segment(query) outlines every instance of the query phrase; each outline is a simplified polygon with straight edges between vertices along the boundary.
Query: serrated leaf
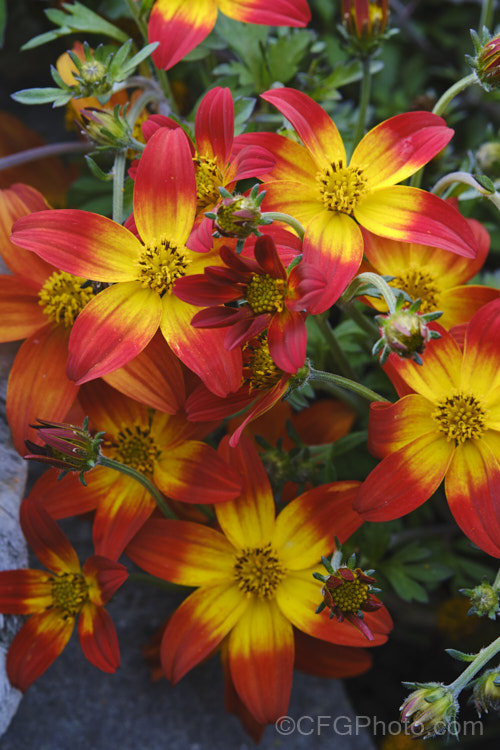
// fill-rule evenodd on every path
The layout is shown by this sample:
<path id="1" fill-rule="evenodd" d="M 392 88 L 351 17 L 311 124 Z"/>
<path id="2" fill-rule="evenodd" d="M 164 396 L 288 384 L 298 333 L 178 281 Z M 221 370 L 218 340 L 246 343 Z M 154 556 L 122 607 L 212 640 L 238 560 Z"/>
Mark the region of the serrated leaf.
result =
<path id="1" fill-rule="evenodd" d="M 62 93 L 60 88 L 48 87 L 46 88 L 37 88 L 21 90 L 11 95 L 14 100 L 23 104 L 42 104 L 51 103 L 59 98 Z M 72 98 L 70 94 L 68 98 Z"/>
<path id="2" fill-rule="evenodd" d="M 402 566 L 398 566 L 390 564 L 386 564 L 382 569 L 384 574 L 387 578 L 397 594 L 405 601 L 409 602 L 413 600 L 423 603 L 428 603 L 428 595 L 424 588 L 418 583 L 407 575 Z"/>
<path id="3" fill-rule="evenodd" d="M 300 62 L 304 56 L 313 38 L 312 32 L 302 30 L 294 33 L 289 36 L 281 37 L 276 42 L 268 44 L 267 53 L 267 60 L 271 77 L 272 79 L 286 83 L 292 79 L 298 71 Z"/>
<path id="4" fill-rule="evenodd" d="M 430 563 L 426 564 L 414 564 L 411 566 L 410 575 L 417 580 L 425 582 L 438 582 L 450 577 L 453 575 L 454 571 L 445 565 L 438 563 Z"/>

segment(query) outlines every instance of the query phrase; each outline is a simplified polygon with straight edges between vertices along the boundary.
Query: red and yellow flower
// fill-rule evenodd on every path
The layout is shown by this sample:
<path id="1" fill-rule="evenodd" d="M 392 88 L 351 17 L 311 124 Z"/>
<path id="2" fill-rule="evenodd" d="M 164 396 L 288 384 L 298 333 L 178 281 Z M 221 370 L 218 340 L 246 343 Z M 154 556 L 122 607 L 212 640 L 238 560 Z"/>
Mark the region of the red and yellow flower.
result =
<path id="1" fill-rule="evenodd" d="M 369 448 L 373 454 L 383 459 L 362 484 L 354 506 L 366 521 L 385 521 L 400 517 L 417 508 L 435 492 L 443 480 L 447 500 L 454 518 L 466 536 L 491 556 L 500 556 L 500 299 L 487 304 L 475 314 L 466 328 L 463 352 L 451 334 L 440 328 L 441 337 L 427 344 L 423 366 L 391 355 L 385 368 L 402 396 L 395 404 L 377 402 L 371 405 L 369 431 Z"/>
<path id="2" fill-rule="evenodd" d="M 464 218 L 450 205 L 433 194 L 398 183 L 416 172 L 446 146 L 453 134 L 440 117 L 427 112 L 410 112 L 390 118 L 368 132 L 356 147 L 348 164 L 344 144 L 336 126 L 324 110 L 306 94 L 287 88 L 266 91 L 262 98 L 274 105 L 290 121 L 303 143 L 272 133 L 253 133 L 238 137 L 238 147 L 254 143 L 268 149 L 276 158 L 276 167 L 262 176 L 265 186 L 264 210 L 286 212 L 305 225 L 303 262 L 313 265 L 317 272 L 316 287 L 323 285 L 323 299 L 318 299 L 317 287 L 313 313 L 323 312 L 331 305 L 330 280 L 341 273 L 349 281 L 360 265 L 363 252 L 362 226 L 375 234 L 397 240 L 436 246 L 467 257 L 475 257 L 476 241 Z"/>
<path id="3" fill-rule="evenodd" d="M 380 237 L 363 230 L 365 256 L 369 262 L 362 270 L 374 271 L 380 275 L 395 277 L 388 283 L 393 287 L 403 290 L 414 300 L 421 299 L 420 312 L 425 314 L 439 310 L 443 313 L 439 320 L 440 325 L 447 329 L 469 322 L 470 318 L 483 306 L 500 295 L 500 291 L 493 288 L 476 284 L 467 284 L 481 269 L 489 251 L 490 239 L 487 230 L 477 221 L 468 218 L 467 222 L 477 238 L 477 254 L 475 258 L 465 258 L 441 249 L 417 244 L 400 242 Z M 368 298 L 369 304 L 381 311 L 386 311 L 387 307 L 382 299 Z"/>
<path id="4" fill-rule="evenodd" d="M 224 15 L 239 21 L 270 26 L 306 26 L 311 17 L 307 0 L 274 0 L 271 8 L 266 0 L 176 0 L 157 0 L 151 13 L 148 26 L 149 43 L 160 42 L 159 46 L 153 53 L 153 60 L 158 68 L 169 69 L 205 39 L 214 27 L 219 9 Z"/>
<path id="5" fill-rule="evenodd" d="M 242 477 L 243 489 L 239 498 L 216 506 L 217 521 L 222 531 L 187 522 L 150 519 L 125 551 L 136 564 L 156 576 L 170 581 L 198 587 L 170 618 L 161 643 L 161 657 L 164 674 L 174 683 L 213 652 L 227 636 L 229 667 L 233 683 L 240 698 L 258 722 L 269 723 L 286 713 L 291 689 L 294 660 L 294 626 L 312 636 L 328 642 L 348 646 L 364 646 L 368 642 L 352 624 L 329 621 L 328 615 L 316 615 L 319 587 L 312 577 L 323 551 L 334 548 L 334 534 L 343 542 L 360 524 L 360 519 L 350 506 L 358 486 L 358 482 L 339 482 L 312 489 L 294 500 L 275 519 L 275 505 L 270 485 L 257 453 L 251 442 L 244 437 L 237 449 L 231 450 L 225 440 L 220 451 Z M 366 620 L 375 635 L 372 645 L 385 643 L 391 624 L 387 611 L 383 608 L 376 613 L 367 613 Z"/>
<path id="6" fill-rule="evenodd" d="M 12 224 L 21 217 L 41 213 L 48 213 L 46 200 L 38 191 L 26 185 L 18 184 L 0 192 L 0 249 L 3 259 L 12 273 L 0 276 L 0 342 L 26 340 L 18 351 L 10 372 L 6 403 L 8 419 L 16 449 L 23 454 L 25 439 L 37 440 L 36 433 L 28 426 L 39 417 L 54 420 L 62 420 L 76 397 L 78 389 L 65 373 L 70 332 L 76 318 L 94 295 L 92 289 L 80 287 L 86 279 L 61 272 L 34 254 L 13 245 L 9 240 Z"/>
<path id="7" fill-rule="evenodd" d="M 202 427 L 186 420 L 182 414 L 174 416 L 151 410 L 119 393 L 99 380 L 83 386 L 78 397 L 85 414 L 89 415 L 91 428 L 105 432 L 101 449 L 103 454 L 137 470 L 149 479 L 166 495 L 174 500 L 194 504 L 218 503 L 233 499 L 239 494 L 240 484 L 238 476 L 214 450 L 200 439 L 211 429 L 212 425 Z M 82 485 L 75 472 L 58 481 L 58 472 L 54 469 L 45 473 L 34 485 L 30 497 L 39 498 L 48 512 L 57 519 L 96 510 L 93 526 L 93 536 L 96 553 L 117 560 L 124 548 L 149 517 L 155 508 L 155 502 L 147 490 L 132 477 L 103 466 L 98 466 L 85 474 L 86 487 Z"/>
<path id="8" fill-rule="evenodd" d="M 72 634 L 75 622 L 79 616 L 78 631 L 81 647 L 87 659 L 104 672 L 113 673 L 120 665 L 119 647 L 114 625 L 104 606 L 129 575 L 123 565 L 99 555 L 92 556 L 81 567 L 74 549 L 65 535 L 40 504 L 32 499 L 26 499 L 21 506 L 20 519 L 24 535 L 33 551 L 48 570 L 31 569 L 0 571 L 0 612 L 7 614 L 31 615 L 12 642 L 6 660 L 7 673 L 12 686 L 24 691 L 50 666 L 63 650 Z"/>
<path id="9" fill-rule="evenodd" d="M 69 341 L 68 376 L 78 384 L 103 376 L 128 362 L 144 349 L 159 327 L 175 354 L 221 396 L 239 387 L 241 375 L 241 355 L 239 351 L 227 352 L 223 346 L 223 334 L 218 331 L 200 331 L 191 327 L 190 321 L 197 310 L 171 294 L 175 280 L 187 274 L 202 272 L 205 265 L 218 261 L 208 253 L 197 253 L 185 247 L 196 215 L 196 185 L 194 168 L 187 139 L 182 130 L 159 129 L 148 142 L 139 163 L 134 192 L 134 220 L 141 240 L 132 231 L 101 215 L 79 210 L 47 211 L 18 221 L 14 228 L 13 241 L 67 272 L 110 284 L 86 306 L 84 315 L 73 328 Z"/>

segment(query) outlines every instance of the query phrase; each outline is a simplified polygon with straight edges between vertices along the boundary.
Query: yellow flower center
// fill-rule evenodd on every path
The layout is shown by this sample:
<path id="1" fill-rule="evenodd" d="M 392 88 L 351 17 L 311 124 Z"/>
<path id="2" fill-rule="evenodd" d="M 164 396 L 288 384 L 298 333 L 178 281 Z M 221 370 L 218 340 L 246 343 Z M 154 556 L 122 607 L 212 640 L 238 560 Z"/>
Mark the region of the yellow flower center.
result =
<path id="1" fill-rule="evenodd" d="M 158 241 L 154 241 L 145 246 L 138 262 L 139 270 L 138 279 L 144 288 L 148 287 L 159 294 L 170 293 L 175 280 L 184 276 L 188 265 L 192 261 L 187 257 L 188 249 L 184 246 L 180 246 L 168 240 L 163 234 Z"/>
<path id="2" fill-rule="evenodd" d="M 53 577 L 51 581 L 52 589 L 53 607 L 59 611 L 63 619 L 74 618 L 81 610 L 88 597 L 88 586 L 82 574 L 64 573 Z"/>
<path id="3" fill-rule="evenodd" d="M 433 275 L 427 271 L 420 268 L 411 267 L 394 278 L 390 283 L 391 286 L 402 290 L 408 293 L 413 300 L 420 299 L 422 300 L 419 312 L 424 313 L 432 312 L 438 309 L 440 290 Z"/>
<path id="4" fill-rule="evenodd" d="M 339 160 L 332 163 L 317 173 L 316 177 L 320 198 L 328 210 L 345 213 L 352 214 L 360 197 L 367 192 L 366 181 L 360 168 L 344 166 L 343 160 Z"/>
<path id="5" fill-rule="evenodd" d="M 79 314 L 94 295 L 92 287 L 81 288 L 86 279 L 63 272 L 54 272 L 44 284 L 39 293 L 39 303 L 43 308 L 43 312 L 48 316 L 50 320 L 67 328 L 71 327 Z"/>
<path id="6" fill-rule="evenodd" d="M 240 589 L 248 595 L 256 595 L 260 598 L 269 599 L 273 598 L 278 585 L 287 572 L 281 564 L 275 551 L 270 544 L 260 547 L 243 549 L 236 557 L 234 568 L 236 580 Z"/>
<path id="7" fill-rule="evenodd" d="M 283 279 L 275 279 L 268 274 L 254 274 L 246 289 L 246 300 L 255 314 L 259 314 L 269 312 L 282 311 L 284 306 L 285 282 Z"/>
<path id="8" fill-rule="evenodd" d="M 150 428 L 139 424 L 134 424 L 132 427 L 126 426 L 121 429 L 117 436 L 117 444 L 113 445 L 113 457 L 117 460 L 133 468 L 149 477 L 153 475 L 155 461 L 159 458 L 161 451 L 156 443 L 150 433 Z"/>
<path id="9" fill-rule="evenodd" d="M 362 582 L 353 570 L 355 577 L 353 581 L 343 580 L 341 584 L 331 591 L 331 595 L 334 601 L 336 607 L 344 613 L 353 613 L 358 611 L 363 603 L 369 599 L 369 585 Z"/>
<path id="10" fill-rule="evenodd" d="M 478 398 L 469 393 L 458 392 L 454 395 L 447 397 L 437 405 L 437 409 L 432 415 L 439 425 L 439 430 L 446 435 L 447 440 L 453 440 L 458 444 L 464 443 L 468 440 L 480 438 L 486 428 L 487 413 Z"/>
<path id="11" fill-rule="evenodd" d="M 269 389 L 279 382 L 283 372 L 276 366 L 270 354 L 267 339 L 262 339 L 257 346 L 251 344 L 247 345 L 251 353 L 247 363 L 245 375 L 245 379 L 249 384 L 251 389 Z"/>
<path id="12" fill-rule="evenodd" d="M 198 213 L 208 206 L 217 203 L 220 199 L 219 186 L 223 186 L 223 177 L 214 158 L 201 156 L 198 156 L 193 159 L 196 169 L 197 207 Z"/>

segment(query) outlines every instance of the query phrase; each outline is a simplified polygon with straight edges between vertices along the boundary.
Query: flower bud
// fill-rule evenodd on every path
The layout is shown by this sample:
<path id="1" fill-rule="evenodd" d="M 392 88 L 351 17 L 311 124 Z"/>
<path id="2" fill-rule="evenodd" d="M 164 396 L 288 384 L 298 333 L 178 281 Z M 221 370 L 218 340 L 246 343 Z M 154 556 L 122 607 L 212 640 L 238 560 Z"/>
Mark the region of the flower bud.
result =
<path id="1" fill-rule="evenodd" d="M 405 724 L 412 719 L 408 729 L 411 734 L 422 739 L 428 738 L 437 735 L 442 735 L 446 733 L 455 734 L 454 725 L 459 706 L 454 693 L 442 683 L 402 683 L 408 687 L 417 687 L 418 689 L 411 693 L 400 708 L 401 714 L 400 721 Z"/>
<path id="2" fill-rule="evenodd" d="M 381 353 L 381 364 L 384 364 L 391 352 L 405 359 L 412 359 L 419 364 L 423 364 L 421 357 L 429 340 L 440 337 L 439 333 L 430 329 L 427 324 L 441 316 L 443 312 L 436 312 L 421 314 L 417 311 L 421 300 L 414 302 L 408 309 L 402 309 L 403 297 L 399 296 L 395 312 L 387 315 L 380 315 L 375 318 L 378 324 L 381 337 L 373 347 L 372 354 Z"/>
<path id="3" fill-rule="evenodd" d="M 99 432 L 93 435 L 88 431 L 88 417 L 85 417 L 82 427 L 64 423 L 57 423 L 38 419 L 39 424 L 31 426 L 38 431 L 40 437 L 46 444 L 41 446 L 30 441 L 25 441 L 27 449 L 32 452 L 24 457 L 26 459 L 39 461 L 50 465 L 63 471 L 63 476 L 70 471 L 76 471 L 80 473 L 80 480 L 84 485 L 83 473 L 92 469 L 97 465 L 100 452 L 100 446 L 104 432 Z"/>
<path id="4" fill-rule="evenodd" d="M 485 27 L 480 38 L 476 32 L 472 31 L 471 33 L 476 53 L 476 57 L 466 56 L 469 63 L 475 70 L 479 82 L 486 91 L 490 91 L 500 86 L 500 33 L 492 37 Z"/>
<path id="5" fill-rule="evenodd" d="M 484 580 L 482 583 L 472 589 L 461 589 L 459 592 L 469 597 L 472 607 L 467 614 L 475 614 L 481 617 L 486 616 L 494 620 L 497 614 L 500 610 L 499 595 L 499 591 Z"/>
<path id="6" fill-rule="evenodd" d="M 473 694 L 472 698 L 479 716 L 481 717 L 482 711 L 488 713 L 489 709 L 500 712 L 500 668 L 497 667 L 486 671 L 478 678 L 474 681 Z"/>
<path id="7" fill-rule="evenodd" d="M 97 147 L 103 149 L 110 149 L 121 150 L 129 146 L 132 133 L 132 130 L 125 116 L 120 110 L 120 106 L 118 105 L 114 108 L 113 113 L 95 108 L 82 109 L 80 113 L 84 131 Z"/>
<path id="8" fill-rule="evenodd" d="M 354 52 L 363 56 L 371 54 L 376 50 L 382 40 L 395 32 L 386 31 L 389 15 L 389 0 L 342 0 L 342 24 L 339 28 L 347 46 Z"/>
<path id="9" fill-rule="evenodd" d="M 253 234 L 259 235 L 258 226 L 268 223 L 262 217 L 260 206 L 265 195 L 265 191 L 258 193 L 258 185 L 254 185 L 248 197 L 241 195 L 233 195 L 223 188 L 219 188 L 222 199 L 215 212 L 211 212 L 204 214 L 209 218 L 213 219 L 216 232 L 218 236 L 228 237 L 243 240 Z"/>

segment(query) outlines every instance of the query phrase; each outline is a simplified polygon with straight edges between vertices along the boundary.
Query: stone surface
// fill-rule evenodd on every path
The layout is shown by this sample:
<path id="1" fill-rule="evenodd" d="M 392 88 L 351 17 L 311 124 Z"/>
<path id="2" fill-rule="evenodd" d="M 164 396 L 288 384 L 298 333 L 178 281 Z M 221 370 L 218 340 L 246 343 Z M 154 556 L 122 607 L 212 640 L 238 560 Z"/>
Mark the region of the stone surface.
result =
<path id="1" fill-rule="evenodd" d="M 115 595 L 108 608 L 117 628 L 123 664 L 115 675 L 103 674 L 84 659 L 75 633 L 63 653 L 43 676 L 29 688 L 9 728 L 0 743 L 2 750 L 155 750 L 250 750 L 255 744 L 244 732 L 237 718 L 225 713 L 223 703 L 223 676 L 219 658 L 215 656 L 189 673 L 177 686 L 173 687 L 165 680 L 152 683 L 141 649 L 164 619 L 182 600 L 180 593 L 130 580 Z M 300 726 L 288 735 L 282 735 L 272 726 L 268 727 L 259 746 L 262 750 L 332 750 L 374 750 L 372 740 L 365 730 L 356 731 L 356 720 L 341 683 L 296 673 L 289 714 Z M 82 561 L 92 552 L 90 541 L 90 524 L 72 519 L 61 524 L 79 553 Z"/>
<path id="2" fill-rule="evenodd" d="M 27 464 L 16 452 L 10 440 L 10 432 L 5 416 L 5 397 L 8 374 L 17 346 L 2 344 L 0 348 L 0 570 L 27 567 L 27 554 L 25 542 L 19 526 L 19 505 L 23 496 L 27 471 Z M 0 736 L 5 731 L 21 700 L 21 693 L 10 686 L 5 670 L 5 658 L 7 650 L 21 623 L 21 618 L 0 614 Z"/>

